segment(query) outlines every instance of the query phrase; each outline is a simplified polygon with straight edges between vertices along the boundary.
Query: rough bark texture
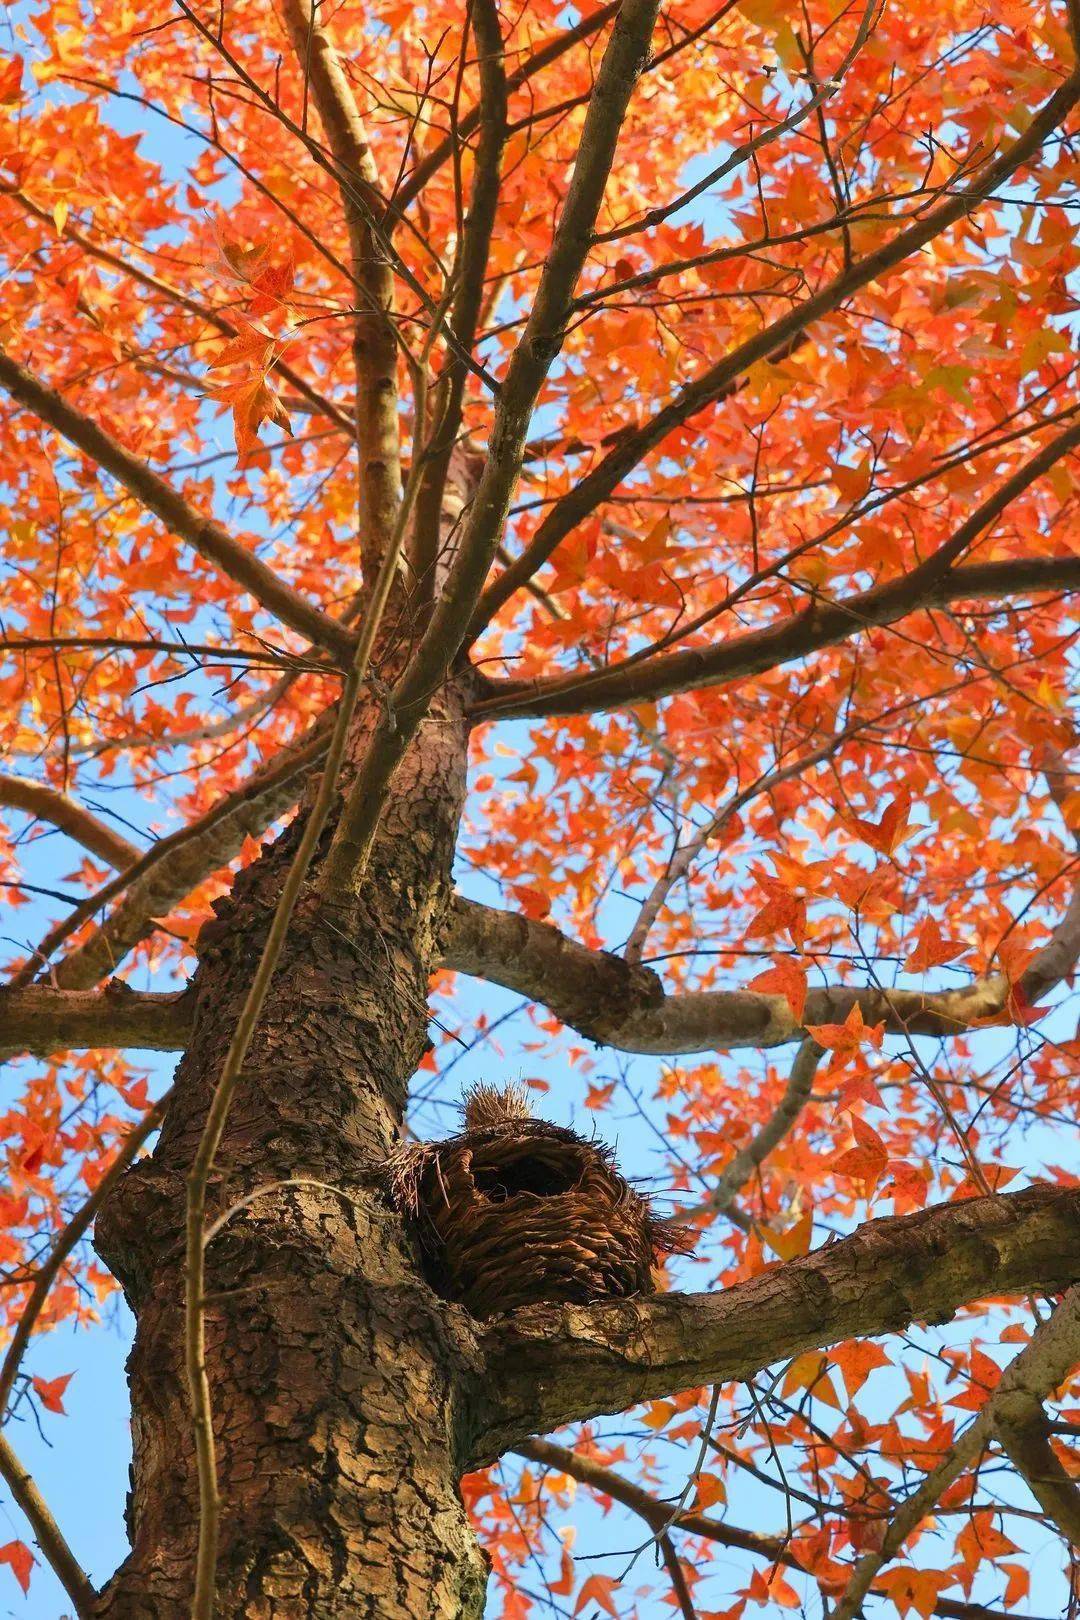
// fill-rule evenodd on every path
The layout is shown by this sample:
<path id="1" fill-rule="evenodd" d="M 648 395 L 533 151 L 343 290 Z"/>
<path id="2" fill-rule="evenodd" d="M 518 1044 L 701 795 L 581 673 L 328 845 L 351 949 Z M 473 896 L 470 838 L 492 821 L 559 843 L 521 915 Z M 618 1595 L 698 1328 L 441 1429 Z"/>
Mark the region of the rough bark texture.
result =
<path id="1" fill-rule="evenodd" d="M 425 1050 L 427 979 L 439 951 L 464 780 L 466 733 L 459 694 L 453 692 L 434 709 L 405 760 L 364 890 L 351 913 L 328 915 L 302 900 L 227 1127 L 214 1182 L 219 1213 L 256 1188 L 281 1179 L 310 1177 L 335 1191 L 299 1186 L 270 1192 L 234 1216 L 208 1250 L 207 1338 L 224 1517 L 216 1612 L 221 1620 L 302 1620 L 362 1615 L 463 1620 L 481 1614 L 486 1573 L 457 1491 L 462 1459 L 458 1392 L 472 1380 L 468 1332 L 422 1282 L 407 1238 L 380 1190 L 378 1171 L 398 1131 L 408 1082 Z M 98 1605 L 108 1620 L 178 1620 L 188 1612 L 197 1515 L 190 1418 L 182 1364 L 182 1230 L 186 1172 L 297 833 L 294 826 L 239 881 L 200 941 L 194 1036 L 178 1071 L 175 1100 L 152 1161 L 129 1176 L 99 1224 L 97 1246 L 122 1281 L 139 1323 L 130 1365 L 135 1453 L 128 1522 L 134 1549 Z M 374 716 L 361 716 L 357 748 Z"/>

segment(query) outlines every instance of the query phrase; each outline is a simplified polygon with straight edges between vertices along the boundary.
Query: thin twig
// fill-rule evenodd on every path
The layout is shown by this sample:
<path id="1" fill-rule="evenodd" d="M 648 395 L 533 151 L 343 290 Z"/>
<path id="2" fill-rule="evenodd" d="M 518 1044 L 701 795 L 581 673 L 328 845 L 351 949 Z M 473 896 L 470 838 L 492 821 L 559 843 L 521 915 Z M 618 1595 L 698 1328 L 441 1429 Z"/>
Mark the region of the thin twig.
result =
<path id="1" fill-rule="evenodd" d="M 726 1213 L 743 1187 L 767 1156 L 788 1133 L 811 1095 L 814 1077 L 824 1050 L 809 1036 L 799 1047 L 784 1094 L 774 1111 L 747 1145 L 737 1153 L 721 1175 L 714 1189 L 703 1203 L 690 1210 L 679 1212 L 681 1216 L 715 1212 Z"/>

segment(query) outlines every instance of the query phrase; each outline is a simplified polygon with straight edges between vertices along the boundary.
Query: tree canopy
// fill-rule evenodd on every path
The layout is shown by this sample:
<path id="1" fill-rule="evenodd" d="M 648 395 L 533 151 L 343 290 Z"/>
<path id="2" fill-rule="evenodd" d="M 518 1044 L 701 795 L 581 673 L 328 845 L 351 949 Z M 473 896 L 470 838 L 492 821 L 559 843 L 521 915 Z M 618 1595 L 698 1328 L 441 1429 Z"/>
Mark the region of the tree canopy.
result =
<path id="1" fill-rule="evenodd" d="M 333 902 L 363 865 L 406 746 L 431 725 L 431 697 L 468 669 L 469 782 L 428 1051 L 412 1091 L 416 1130 L 446 1127 L 465 1072 L 525 1077 L 540 1111 L 625 1142 L 621 1163 L 699 1229 L 694 1256 L 670 1262 L 665 1292 L 632 1305 L 545 1307 L 483 1328 L 499 1387 L 462 1490 L 492 1567 L 493 1613 L 725 1620 L 799 1604 L 847 1620 L 867 1601 L 962 1620 L 1024 1605 L 1049 1535 L 1077 1600 L 1079 1382 L 1076 1038 L 1070 982 L 1080 944 L 1080 794 L 1072 768 L 1080 429 L 1075 352 L 1080 8 L 1068 3 L 706 0 L 588 5 L 324 0 L 32 2 L 15 10 L 0 67 L 0 569 L 0 883 L 10 909 L 0 1019 L 5 1085 L 0 1390 L 9 1417 L 62 1412 L 62 1382 L 34 1376 L 30 1333 L 94 1315 L 117 1284 L 84 1241 L 98 1203 L 163 1118 L 160 1077 L 138 1054 L 186 1047 L 197 1011 L 186 981 L 211 907 L 330 772 L 341 705 L 367 694 L 373 727 L 319 880 Z M 33 1528 L 0 1550 L 32 1600 L 34 1555 L 62 1570 L 70 1549 L 5 1449 L 0 1470 Z M 656 1554 L 593 1567 L 586 1499 L 622 1516 L 615 1544 Z"/>

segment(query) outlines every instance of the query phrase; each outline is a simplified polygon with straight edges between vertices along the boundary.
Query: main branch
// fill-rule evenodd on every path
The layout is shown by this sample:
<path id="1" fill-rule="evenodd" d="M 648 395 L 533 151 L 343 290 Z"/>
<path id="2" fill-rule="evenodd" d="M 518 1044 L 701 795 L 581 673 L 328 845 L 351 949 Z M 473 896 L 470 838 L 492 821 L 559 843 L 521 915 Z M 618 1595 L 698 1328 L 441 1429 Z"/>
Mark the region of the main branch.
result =
<path id="1" fill-rule="evenodd" d="M 1039 1185 L 1014 1194 L 978 1198 L 866 1224 L 849 1237 L 807 1255 L 769 1268 L 759 1276 L 716 1294 L 670 1294 L 580 1306 L 535 1306 L 493 1321 L 486 1337 L 485 1417 L 475 1442 L 475 1462 L 489 1460 L 527 1437 L 696 1386 L 745 1379 L 766 1366 L 842 1340 L 901 1331 L 914 1321 L 946 1322 L 961 1308 L 992 1297 L 1065 1291 L 1080 1275 L 1080 1190 Z"/>
<path id="2" fill-rule="evenodd" d="M 377 170 L 371 146 L 345 71 L 329 38 L 315 20 L 317 8 L 307 0 L 283 0 L 281 11 L 294 50 L 322 122 L 335 163 L 348 233 L 357 307 L 353 316 L 353 354 L 356 379 L 356 437 L 360 464 L 362 553 L 366 581 L 373 585 L 381 559 L 389 546 L 401 498 L 397 371 L 399 349 L 393 325 L 394 279 L 390 258 L 373 218 L 381 211 Z"/>
<path id="3" fill-rule="evenodd" d="M 1010 984 L 1004 975 L 990 975 L 953 990 L 931 992 L 836 985 L 809 991 L 801 1020 L 795 1018 L 785 997 L 747 990 L 695 992 L 667 995 L 656 972 L 608 952 L 592 950 L 566 937 L 554 926 L 457 898 L 452 932 L 444 954 L 444 966 L 493 981 L 544 1004 L 564 1023 L 598 1044 L 636 1053 L 675 1055 L 743 1047 L 770 1047 L 803 1038 L 807 1025 L 842 1023 L 857 1003 L 867 1024 L 884 1023 L 887 1033 L 951 1037 L 977 1026 L 1009 1020 Z M 1056 931 L 1019 980 L 1021 996 L 1034 1004 L 1070 971 L 1080 953 L 1080 893 L 1075 893 Z"/>

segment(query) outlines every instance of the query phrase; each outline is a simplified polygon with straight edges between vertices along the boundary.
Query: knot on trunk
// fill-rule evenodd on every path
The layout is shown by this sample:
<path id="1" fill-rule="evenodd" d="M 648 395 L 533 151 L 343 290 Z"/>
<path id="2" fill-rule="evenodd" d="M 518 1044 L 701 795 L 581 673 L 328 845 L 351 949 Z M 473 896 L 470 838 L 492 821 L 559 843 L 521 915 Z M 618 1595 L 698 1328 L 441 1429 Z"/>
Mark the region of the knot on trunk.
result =
<path id="1" fill-rule="evenodd" d="M 137 1310 L 151 1284 L 152 1273 L 164 1253 L 182 1255 L 186 1185 L 181 1176 L 163 1170 L 152 1158 L 145 1158 L 129 1167 L 103 1205 L 94 1224 L 93 1246 L 106 1266 L 120 1282 L 129 1305 Z"/>

